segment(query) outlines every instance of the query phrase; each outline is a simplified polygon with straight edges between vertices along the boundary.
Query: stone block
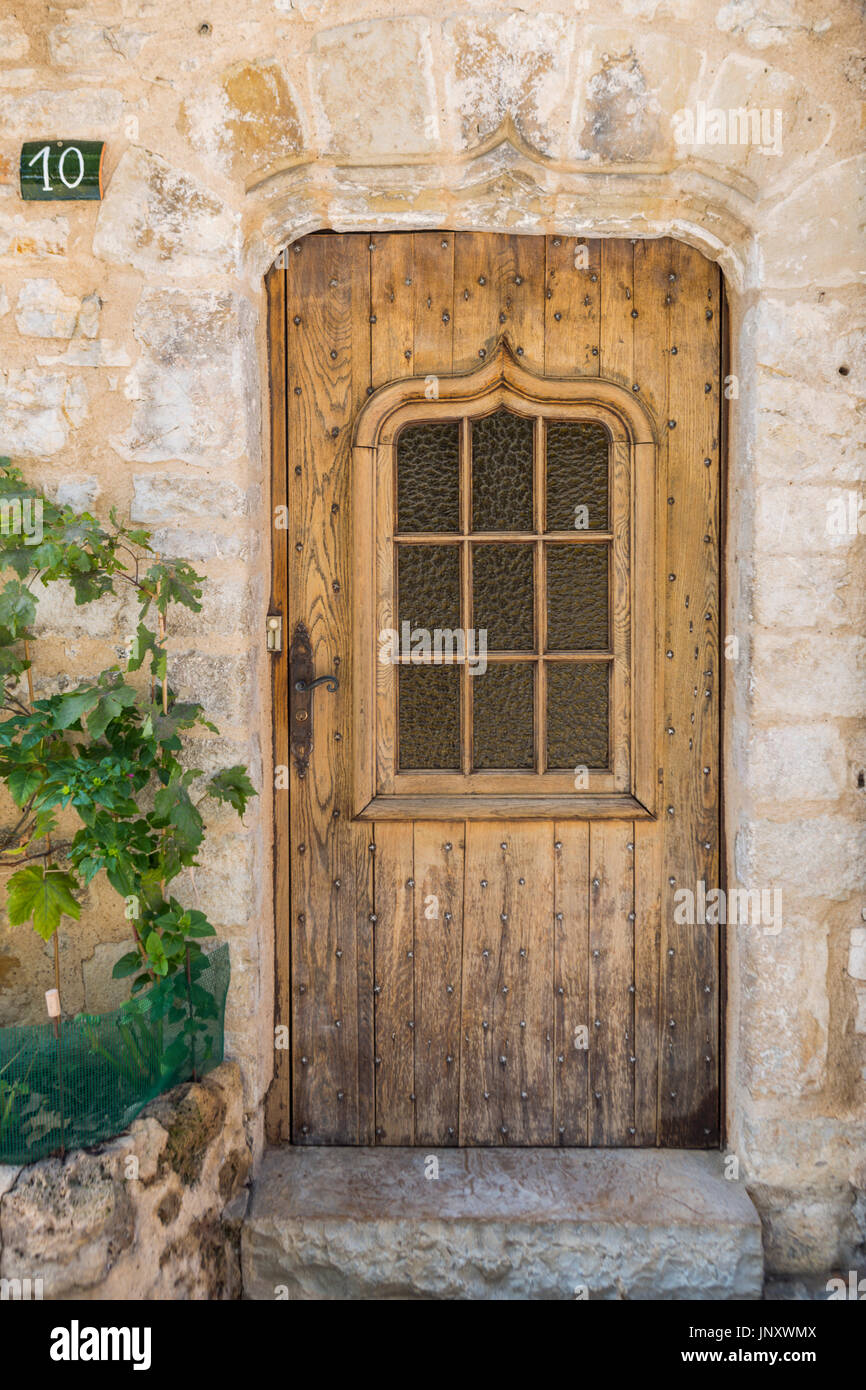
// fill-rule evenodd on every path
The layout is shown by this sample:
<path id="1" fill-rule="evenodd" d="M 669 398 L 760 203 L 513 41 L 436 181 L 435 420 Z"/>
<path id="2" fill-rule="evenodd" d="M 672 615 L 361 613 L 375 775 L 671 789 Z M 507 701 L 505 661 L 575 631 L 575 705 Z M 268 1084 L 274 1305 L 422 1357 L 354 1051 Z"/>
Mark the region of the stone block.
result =
<path id="1" fill-rule="evenodd" d="M 864 318 L 866 314 L 866 296 L 860 290 L 853 295 L 824 297 L 817 303 L 812 295 L 792 301 L 763 294 L 747 313 L 744 328 L 755 335 L 755 351 L 758 363 L 766 373 L 765 386 L 776 380 L 781 387 L 786 381 L 832 392 L 834 398 L 858 397 L 866 383 L 866 364 Z M 820 433 L 822 421 L 819 415 L 814 421 L 816 428 Z M 840 374 L 839 366 L 848 366 L 848 374 Z M 822 438 L 818 452 L 825 446 Z"/>
<path id="2" fill-rule="evenodd" d="M 252 699 L 252 659 L 249 653 L 238 655 L 210 655 L 200 652 L 169 654 L 169 681 L 179 698 L 203 703 L 208 717 L 215 721 L 222 719 L 237 723 L 246 723 Z"/>
<path id="3" fill-rule="evenodd" d="M 211 560 L 237 560 L 246 561 L 257 552 L 259 543 L 257 533 L 248 529 L 222 532 L 176 528 L 160 527 L 152 532 L 151 545 L 163 555 L 186 559 L 195 564 L 205 564 Z"/>
<path id="4" fill-rule="evenodd" d="M 686 106 L 705 59 L 701 48 L 668 35 L 636 34 L 634 30 L 604 29 L 582 30 L 579 72 L 579 106 L 571 117 L 580 139 L 572 153 L 595 163 L 647 164 L 668 167 L 676 156 L 672 113 Z"/>
<path id="5" fill-rule="evenodd" d="M 866 449 L 858 429 L 860 406 L 856 395 L 843 387 L 830 389 L 807 380 L 779 378 L 776 371 L 759 367 L 756 381 L 758 406 L 755 423 L 755 462 L 758 477 L 800 484 L 811 480 L 832 481 L 842 485 L 861 483 L 866 477 Z M 840 365 L 847 365 L 851 354 L 843 349 L 837 353 Z"/>
<path id="6" fill-rule="evenodd" d="M 298 106 L 282 67 L 272 62 L 239 62 L 224 71 L 216 84 L 207 84 L 181 104 L 180 128 L 195 149 L 223 170 L 245 178 L 255 171 L 284 163 L 303 149 L 304 140 Z"/>
<path id="7" fill-rule="evenodd" d="M 48 457 L 57 453 L 67 444 L 71 425 L 80 424 L 87 414 L 87 396 L 81 379 L 69 379 L 61 373 L 30 369 L 11 369 L 0 373 L 0 433 L 5 451 L 12 456 Z"/>
<path id="8" fill-rule="evenodd" d="M 717 132 L 725 138 L 718 143 L 683 144 L 678 147 L 681 154 L 718 169 L 718 176 L 729 182 L 744 180 L 754 189 L 796 184 L 802 176 L 803 164 L 827 141 L 834 124 L 833 112 L 826 104 L 819 104 L 800 78 L 759 58 L 735 52 L 723 57 L 709 86 L 700 90 L 707 112 L 722 112 L 724 123 Z M 752 112 L 758 118 L 757 130 Z"/>
<path id="9" fill-rule="evenodd" d="M 43 259 L 49 257 L 66 255 L 70 226 L 68 216 L 61 214 L 46 217 L 38 204 L 32 210 L 20 211 L 9 208 L 0 210 L 0 257 L 16 260 L 23 258 Z"/>
<path id="10" fill-rule="evenodd" d="M 808 557 L 790 556 L 756 557 L 753 583 L 754 618 L 764 628 L 818 628 L 822 634 L 841 626 L 858 626 L 866 621 L 866 592 L 857 579 L 847 555 L 812 554 Z"/>
<path id="11" fill-rule="evenodd" d="M 0 19 L 0 61 L 7 63 L 17 62 L 25 58 L 29 50 L 29 38 L 19 20 L 12 15 Z"/>
<path id="12" fill-rule="evenodd" d="M 65 294 L 55 280 L 47 278 L 25 280 L 18 294 L 16 312 L 16 324 L 21 335 L 32 337 L 69 339 L 80 336 L 91 339 L 97 336 L 101 303 L 98 295 L 93 294 L 83 297 Z"/>
<path id="13" fill-rule="evenodd" d="M 831 645 L 815 636 L 805 636 L 798 638 L 761 632 L 754 638 L 752 672 L 755 714 L 762 719 L 774 719 L 780 716 L 798 719 L 817 719 L 858 717 L 862 714 L 864 679 L 866 675 L 866 638 L 851 634 L 836 634 Z"/>
<path id="14" fill-rule="evenodd" d="M 46 488 L 46 495 L 50 495 L 59 505 L 69 505 L 78 513 L 86 511 L 92 512 L 101 490 L 98 478 L 91 476 L 79 478 L 66 476 L 54 485 Z"/>
<path id="15" fill-rule="evenodd" d="M 147 31 L 122 24 L 107 24 L 86 21 L 56 25 L 48 32 L 48 50 L 50 62 L 59 67 L 74 69 L 76 73 L 92 71 L 123 72 L 127 64 L 135 60 L 148 36 Z"/>
<path id="16" fill-rule="evenodd" d="M 855 545 L 859 536 L 858 530 L 851 533 L 849 522 L 858 514 L 849 502 L 847 491 L 831 485 L 817 486 L 790 482 L 760 485 L 757 490 L 754 542 L 762 563 L 767 564 L 767 557 L 777 555 L 796 555 L 806 563 L 817 553 L 847 550 Z"/>
<path id="17" fill-rule="evenodd" d="M 448 108 L 458 114 L 462 140 L 471 147 L 496 130 L 506 116 L 511 116 L 520 132 L 536 147 L 551 153 L 560 143 L 559 124 L 553 118 L 560 104 L 570 99 L 568 83 L 574 24 L 563 15 L 519 13 L 493 18 L 489 16 L 462 16 L 447 22 L 442 30 L 450 61 L 444 69 Z"/>
<path id="18" fill-rule="evenodd" d="M 134 334 L 142 349 L 139 361 L 127 379 L 126 392 L 135 403 L 131 426 L 125 434 L 112 437 L 111 444 L 123 458 L 139 463 L 158 463 L 178 460 L 199 464 L 224 464 L 245 454 L 253 454 L 258 446 L 258 388 L 252 331 L 252 312 L 248 301 L 228 291 L 145 290 L 135 314 Z"/>
<path id="19" fill-rule="evenodd" d="M 375 156 L 420 153 L 434 148 L 438 137 L 430 23 L 412 16 L 358 22 L 318 32 L 313 39 L 310 80 L 318 105 L 324 145 L 341 154 Z"/>
<path id="20" fill-rule="evenodd" d="M 745 870 L 742 876 L 744 885 L 751 888 L 780 888 L 783 894 L 790 892 L 808 898 L 844 901 L 850 894 L 862 891 L 866 885 L 866 824 L 834 815 L 824 815 L 795 821 L 756 821 L 737 835 L 737 861 Z"/>
<path id="21" fill-rule="evenodd" d="M 764 1249 L 767 1272 L 779 1275 L 813 1274 L 817 1270 L 831 1270 L 836 1266 L 844 1243 L 850 1215 L 851 1197 L 842 1187 L 832 1195 L 819 1189 L 811 1193 L 800 1188 L 768 1189 L 759 1184 L 749 1184 L 749 1191 L 761 1215 Z"/>
<path id="22" fill-rule="evenodd" d="M 819 1092 L 826 1083 L 829 1042 L 830 1004 L 828 992 L 828 936 L 826 928 L 786 920 L 778 935 L 766 935 L 756 928 L 738 927 L 741 966 L 739 991 L 740 1009 L 740 1079 L 755 1100 L 801 1097 Z"/>
<path id="23" fill-rule="evenodd" d="M 100 207 L 93 242 L 94 254 L 112 263 L 136 268 L 147 274 L 208 278 L 216 272 L 230 273 L 236 265 L 239 241 L 238 215 L 226 208 L 219 198 L 186 173 L 173 167 L 162 157 L 141 148 L 131 148 L 122 155 Z"/>
<path id="24" fill-rule="evenodd" d="M 133 475 L 133 500 L 129 512 L 134 521 L 149 524 L 172 523 L 189 518 L 216 519 L 238 522 L 250 516 L 250 494 L 231 481 L 217 477 L 208 477 L 205 485 L 201 476 L 197 474 L 159 472 Z"/>
<path id="25" fill-rule="evenodd" d="M 759 1219 L 740 1183 L 724 1181 L 720 1155 L 688 1152 L 476 1149 L 412 1150 L 384 1148 L 347 1150 L 284 1148 L 267 1152 L 260 1167 L 242 1240 L 245 1298 L 271 1300 L 282 1286 L 290 1299 L 347 1301 L 387 1298 L 469 1300 L 712 1300 L 760 1298 L 763 1277 Z M 427 1178 L 434 1159 L 438 1178 Z"/>
<path id="26" fill-rule="evenodd" d="M 744 771 L 755 797 L 782 802 L 806 802 L 837 799 L 845 789 L 848 778 L 844 744 L 838 730 L 833 725 L 810 723 L 755 731 L 746 750 Z"/>
<path id="27" fill-rule="evenodd" d="M 841 159 L 804 176 L 790 195 L 775 204 L 768 212 L 758 242 L 763 284 L 769 288 L 788 288 L 818 284 L 828 289 L 858 283 L 857 265 L 865 210 L 866 187 L 866 155 Z"/>
<path id="28" fill-rule="evenodd" d="M 31 89 L 20 92 L 0 92 L 0 127 L 6 136 L 19 132 L 25 140 L 34 138 L 34 132 L 49 133 L 66 132 L 80 139 L 105 139 L 108 134 L 118 129 L 123 109 L 123 97 L 119 91 L 108 88 L 100 89 L 75 84 L 67 90 Z"/>

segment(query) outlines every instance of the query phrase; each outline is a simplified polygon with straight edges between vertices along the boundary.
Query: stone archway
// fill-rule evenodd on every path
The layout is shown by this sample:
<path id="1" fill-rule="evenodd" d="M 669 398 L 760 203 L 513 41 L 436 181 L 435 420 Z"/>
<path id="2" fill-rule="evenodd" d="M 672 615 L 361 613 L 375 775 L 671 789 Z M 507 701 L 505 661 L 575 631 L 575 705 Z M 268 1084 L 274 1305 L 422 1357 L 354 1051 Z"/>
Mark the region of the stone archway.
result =
<path id="1" fill-rule="evenodd" d="M 725 270 L 730 308 L 732 406 L 728 447 L 728 560 L 725 631 L 748 658 L 726 663 L 725 767 L 729 788 L 725 809 L 728 883 L 746 888 L 785 876 L 797 854 L 753 809 L 766 795 L 770 749 L 797 740 L 784 713 L 776 729 L 772 696 L 759 711 L 753 697 L 755 662 L 767 681 L 786 644 L 772 634 L 773 615 L 785 604 L 771 576 L 776 560 L 761 560 L 767 525 L 766 492 L 785 487 L 785 453 L 797 431 L 768 432 L 767 419 L 775 413 L 775 376 L 786 371 L 785 324 L 794 325 L 795 341 L 803 341 L 820 310 L 789 306 L 790 293 L 769 297 L 759 284 L 762 259 L 766 278 L 768 244 L 783 264 L 790 249 L 780 227 L 789 211 L 783 201 L 767 212 L 754 188 L 731 172 L 725 182 L 717 166 L 628 175 L 588 172 L 584 163 L 553 158 L 531 147 L 509 116 L 487 140 L 442 159 L 303 157 L 250 183 L 243 241 L 248 264 L 258 275 L 296 238 L 319 225 L 341 230 L 451 229 L 540 231 L 576 235 L 673 236 L 699 248 Z M 789 1219 L 789 1193 L 802 1185 L 827 1205 L 816 1239 L 833 1244 L 844 1230 L 850 1208 L 844 1130 L 827 1140 L 836 1155 L 834 1179 L 815 1165 L 807 1145 L 798 1143 L 793 1160 L 785 1158 L 789 1086 L 767 1062 L 760 1031 L 769 1001 L 751 985 L 756 959 L 766 956 L 767 943 L 732 930 L 728 938 L 727 1077 L 727 1144 L 750 1178 L 773 1242 L 783 1252 L 803 1217 L 798 1204 Z M 814 994 L 805 1002 L 781 982 L 793 968 L 786 958 L 775 986 L 776 1009 L 804 1022 L 782 1028 L 795 1031 L 826 1008 Z M 756 585 L 770 628 L 758 633 L 751 611 Z M 819 1057 L 793 1064 L 813 1076 L 824 1066 Z M 796 796 L 786 809 L 777 797 L 774 813 L 796 820 Z M 805 942 L 790 947 L 803 969 Z M 799 348 L 795 352 L 799 374 L 809 373 Z M 835 313 L 840 328 L 848 321 L 841 305 Z M 769 348 L 779 364 L 775 369 L 764 362 Z"/>

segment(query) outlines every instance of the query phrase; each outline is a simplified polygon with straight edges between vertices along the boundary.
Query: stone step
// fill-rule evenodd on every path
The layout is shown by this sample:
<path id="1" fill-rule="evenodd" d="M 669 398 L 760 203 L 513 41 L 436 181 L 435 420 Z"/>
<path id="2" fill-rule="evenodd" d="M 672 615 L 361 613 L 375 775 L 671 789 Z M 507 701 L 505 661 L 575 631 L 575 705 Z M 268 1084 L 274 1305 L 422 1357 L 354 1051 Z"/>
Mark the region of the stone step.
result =
<path id="1" fill-rule="evenodd" d="M 760 1221 L 741 1181 L 726 1181 L 719 1153 L 647 1150 L 319 1148 L 286 1146 L 264 1153 L 242 1237 L 244 1296 L 249 1299 L 576 1299 L 759 1300 L 764 1279 Z"/>

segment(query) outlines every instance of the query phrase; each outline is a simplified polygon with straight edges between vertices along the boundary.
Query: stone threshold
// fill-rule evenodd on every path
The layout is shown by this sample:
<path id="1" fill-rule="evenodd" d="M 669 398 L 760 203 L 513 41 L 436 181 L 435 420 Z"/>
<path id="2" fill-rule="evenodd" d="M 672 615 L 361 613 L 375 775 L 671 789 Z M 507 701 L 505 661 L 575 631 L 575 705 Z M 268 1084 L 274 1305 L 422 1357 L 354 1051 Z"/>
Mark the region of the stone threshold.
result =
<path id="1" fill-rule="evenodd" d="M 763 1266 L 760 1219 L 741 1182 L 725 1180 L 719 1153 L 665 1150 L 320 1148 L 284 1146 L 266 1151 L 259 1167 L 241 1240 L 245 1299 L 491 1299 L 718 1300 L 762 1298 Z"/>

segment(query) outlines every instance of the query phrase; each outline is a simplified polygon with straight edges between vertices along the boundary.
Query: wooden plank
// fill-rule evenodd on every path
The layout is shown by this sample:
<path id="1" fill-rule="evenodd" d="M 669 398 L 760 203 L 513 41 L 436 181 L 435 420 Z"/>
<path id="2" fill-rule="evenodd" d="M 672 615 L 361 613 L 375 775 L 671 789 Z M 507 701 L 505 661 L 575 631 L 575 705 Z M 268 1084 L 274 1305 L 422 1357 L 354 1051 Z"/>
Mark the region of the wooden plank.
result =
<path id="1" fill-rule="evenodd" d="M 554 1127 L 555 1142 L 568 1146 L 585 1146 L 588 1142 L 588 1114 L 589 1048 L 592 1042 L 589 1015 L 589 824 L 558 821 L 555 826 L 554 893 L 555 922 L 554 931 L 555 954 L 554 975 L 555 1002 Z"/>
<path id="2" fill-rule="evenodd" d="M 531 819 L 621 820 L 625 818 L 649 819 L 652 815 L 629 795 L 612 793 L 601 796 L 583 795 L 579 798 L 573 794 L 510 796 L 487 795 L 443 796 L 430 792 L 420 792 L 416 794 L 378 797 L 360 813 L 359 819 L 367 821 L 417 819 L 449 820 L 454 818 L 455 814 L 500 821 Z"/>
<path id="3" fill-rule="evenodd" d="M 485 822 L 467 823 L 461 1062 L 461 1141 L 467 1144 L 534 1145 L 553 1142 L 553 858 L 551 826 L 529 823 L 512 824 L 505 828 Z"/>
<path id="4" fill-rule="evenodd" d="M 349 569 L 350 481 L 350 421 L 366 395 L 369 379 L 369 256 L 362 240 L 317 235 L 297 243 L 287 263 L 288 403 L 288 448 L 291 528 L 289 534 L 289 620 L 283 642 L 288 651 L 295 622 L 304 621 L 310 631 L 316 671 L 337 671 L 342 683 L 335 697 L 318 691 L 314 702 L 313 751 L 306 777 L 291 773 L 293 1060 L 293 1137 L 296 1142 L 356 1143 L 359 1131 L 358 915 L 370 911 L 366 885 L 357 877 L 367 832 L 350 820 L 351 619 L 351 579 Z"/>
<path id="5" fill-rule="evenodd" d="M 372 384 L 374 389 L 390 381 L 415 374 L 414 349 L 415 299 L 413 237 L 412 233 L 371 234 L 370 269 L 371 297 L 370 305 Z"/>
<path id="6" fill-rule="evenodd" d="M 633 306 L 639 316 L 633 320 L 633 386 L 638 385 L 637 397 L 651 413 L 661 434 L 667 421 L 664 412 L 667 394 L 668 328 L 668 299 L 671 293 L 671 238 L 663 238 L 656 240 L 641 240 L 634 244 L 632 290 Z"/>
<path id="7" fill-rule="evenodd" d="M 415 960 L 415 1143 L 426 1145 L 450 1145 L 459 1142 L 459 1089 L 461 1038 L 460 1015 L 463 942 L 463 903 L 465 835 L 463 822 L 414 822 Z"/>
<path id="8" fill-rule="evenodd" d="M 511 236 L 491 236 L 479 233 L 460 233 L 456 235 L 454 270 L 454 336 L 453 363 L 455 372 L 466 372 L 478 367 L 495 349 L 501 337 L 505 338 L 525 366 L 539 373 L 544 372 L 544 242 L 542 238 Z"/>
<path id="9" fill-rule="evenodd" d="M 600 374 L 630 391 L 634 383 L 633 365 L 634 251 L 632 242 L 618 239 L 602 241 L 600 282 L 601 304 Z"/>
<path id="10" fill-rule="evenodd" d="M 609 551 L 609 594 L 610 638 L 615 657 L 611 674 L 611 706 L 613 743 L 611 761 L 617 790 L 626 791 L 632 787 L 632 722 L 631 637 L 634 600 L 632 581 L 632 535 L 633 529 L 631 471 L 631 450 L 627 443 L 615 440 L 612 446 L 611 512 L 614 528 L 614 539 Z"/>
<path id="11" fill-rule="evenodd" d="M 674 921 L 675 892 L 686 889 L 697 899 L 699 883 L 719 887 L 718 750 L 719 679 L 718 500 L 719 456 L 719 271 L 696 251 L 679 244 L 671 244 L 672 296 L 670 319 L 667 479 L 667 566 L 674 579 L 666 583 L 665 647 L 674 657 L 666 662 L 665 718 L 670 734 L 662 807 L 665 823 L 661 956 L 661 1023 L 660 1142 L 676 1146 L 712 1146 L 718 1142 L 719 1021 L 718 1016 L 718 927 Z"/>
<path id="12" fill-rule="evenodd" d="M 358 1131 L 357 1144 L 368 1146 L 375 1142 L 375 946 L 373 921 L 375 897 L 374 864 L 375 844 L 369 827 L 358 826 L 350 839 L 355 855 L 355 892 L 357 907 L 356 922 L 357 1004 Z"/>
<path id="13" fill-rule="evenodd" d="M 634 825 L 635 862 L 634 867 L 635 899 L 634 979 L 635 985 L 635 1145 L 653 1146 L 657 1143 L 659 1086 L 659 993 L 663 826 L 652 822 Z"/>
<path id="14" fill-rule="evenodd" d="M 450 375 L 452 371 L 454 266 L 454 249 L 455 235 L 451 233 L 415 233 L 413 240 L 414 322 L 414 375 Z"/>
<path id="15" fill-rule="evenodd" d="M 413 841 L 412 824 L 392 824 L 376 826 L 375 877 L 375 1075 L 376 1109 L 375 1140 L 377 1144 L 408 1145 L 414 1144 L 414 1035 L 415 1015 L 414 992 L 414 940 Z"/>
<path id="16" fill-rule="evenodd" d="M 590 1142 L 595 1146 L 625 1145 L 633 1142 L 634 1118 L 634 991 L 634 882 L 633 826 L 628 823 L 591 824 L 590 828 L 590 882 L 589 907 L 590 983 Z"/>
<path id="17" fill-rule="evenodd" d="M 289 768 L 288 694 L 288 662 L 284 643 L 283 652 L 271 660 L 274 782 L 274 913 L 275 937 L 274 988 L 274 1027 L 288 1030 L 287 1035 L 281 1032 L 276 1041 L 291 1040 L 289 794 L 284 775 L 277 775 L 279 769 Z M 284 629 L 287 625 L 288 546 L 286 525 L 276 526 L 277 516 L 283 524 L 287 513 L 286 396 L 286 332 L 285 313 L 286 279 L 284 270 L 273 267 L 265 278 L 268 309 L 270 445 L 271 449 L 271 588 L 269 612 L 283 615 Z M 291 1047 L 275 1046 L 274 1077 L 266 1103 L 266 1134 L 271 1144 L 291 1137 Z"/>
<path id="18" fill-rule="evenodd" d="M 545 352 L 545 374 L 554 376 L 598 375 L 600 366 L 599 346 L 601 317 L 601 300 L 600 287 L 602 242 L 596 239 L 549 235 L 546 240 Z"/>

